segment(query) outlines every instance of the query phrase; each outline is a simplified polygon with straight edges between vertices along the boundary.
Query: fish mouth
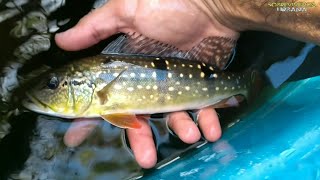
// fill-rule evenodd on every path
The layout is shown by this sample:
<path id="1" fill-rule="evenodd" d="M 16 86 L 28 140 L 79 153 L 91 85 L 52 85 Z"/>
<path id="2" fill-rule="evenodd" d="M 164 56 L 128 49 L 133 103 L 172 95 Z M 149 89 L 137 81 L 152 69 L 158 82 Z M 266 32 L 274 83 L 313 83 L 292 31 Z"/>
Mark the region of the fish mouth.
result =
<path id="1" fill-rule="evenodd" d="M 65 115 L 55 111 L 47 105 L 43 103 L 31 94 L 30 93 L 26 93 L 26 98 L 22 101 L 22 105 L 27 109 L 34 112 L 45 115 L 58 117 L 62 118 L 71 119 L 77 118 L 78 117 L 74 114 Z"/>
<path id="2" fill-rule="evenodd" d="M 22 101 L 22 105 L 26 108 L 32 111 L 34 111 L 38 113 L 45 114 L 53 113 L 53 110 L 48 106 L 40 101 L 29 93 L 26 93 L 26 98 Z"/>

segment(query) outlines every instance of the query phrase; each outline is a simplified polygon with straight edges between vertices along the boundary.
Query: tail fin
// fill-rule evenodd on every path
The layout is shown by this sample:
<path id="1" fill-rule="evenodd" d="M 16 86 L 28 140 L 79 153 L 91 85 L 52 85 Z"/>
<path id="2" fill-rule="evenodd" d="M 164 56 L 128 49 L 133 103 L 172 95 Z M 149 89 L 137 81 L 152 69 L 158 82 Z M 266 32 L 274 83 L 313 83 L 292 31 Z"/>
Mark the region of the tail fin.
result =
<path id="1" fill-rule="evenodd" d="M 252 104 L 259 96 L 262 92 L 265 87 L 271 84 L 270 81 L 263 68 L 264 63 L 263 62 L 264 58 L 264 53 L 261 53 L 257 60 L 254 64 L 250 66 L 250 68 L 246 70 L 246 73 L 249 78 L 250 84 L 250 86 L 248 92 L 247 100 L 249 104 Z"/>
<path id="2" fill-rule="evenodd" d="M 259 96 L 262 92 L 264 88 L 268 85 L 268 81 L 266 76 L 265 75 L 265 74 L 258 70 L 251 70 L 247 73 L 250 73 L 249 78 L 250 76 L 250 87 L 249 87 L 247 100 L 249 104 L 252 104 Z"/>

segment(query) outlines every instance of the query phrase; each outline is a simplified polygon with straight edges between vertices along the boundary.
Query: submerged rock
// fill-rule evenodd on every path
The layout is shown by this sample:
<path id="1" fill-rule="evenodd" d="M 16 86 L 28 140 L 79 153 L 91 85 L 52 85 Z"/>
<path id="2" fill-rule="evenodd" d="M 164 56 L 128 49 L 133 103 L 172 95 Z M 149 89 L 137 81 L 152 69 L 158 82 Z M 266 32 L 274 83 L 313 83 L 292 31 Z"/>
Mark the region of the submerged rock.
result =
<path id="1" fill-rule="evenodd" d="M 114 127 L 102 120 L 100 124 L 85 142 L 79 146 L 74 148 L 69 148 L 63 144 L 63 136 L 70 124 L 70 121 L 64 121 L 54 118 L 49 118 L 45 116 L 38 116 L 33 136 L 30 142 L 30 155 L 24 164 L 24 168 L 18 173 L 11 175 L 12 178 L 23 179 L 33 177 L 30 179 L 97 179 L 101 178 L 106 179 L 123 179 L 136 177 L 142 175 L 141 169 L 136 162 L 134 158 L 123 141 L 123 133 L 121 129 Z"/>

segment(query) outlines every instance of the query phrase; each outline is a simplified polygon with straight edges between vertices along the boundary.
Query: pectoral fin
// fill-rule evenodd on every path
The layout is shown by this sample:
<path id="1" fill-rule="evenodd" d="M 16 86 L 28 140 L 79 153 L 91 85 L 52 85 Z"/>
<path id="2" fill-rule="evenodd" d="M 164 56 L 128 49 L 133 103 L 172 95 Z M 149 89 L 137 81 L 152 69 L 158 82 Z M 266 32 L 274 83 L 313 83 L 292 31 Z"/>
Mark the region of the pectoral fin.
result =
<path id="1" fill-rule="evenodd" d="M 97 92 L 97 96 L 99 97 L 100 103 L 102 105 L 106 103 L 108 99 L 108 92 L 110 85 L 106 85 L 104 88 Z"/>
<path id="2" fill-rule="evenodd" d="M 102 89 L 97 92 L 97 96 L 99 97 L 100 103 L 102 105 L 106 103 L 108 99 L 108 93 L 110 89 L 110 86 L 111 88 L 118 79 L 119 79 L 123 72 L 125 72 L 125 70 L 123 70 L 118 76 L 105 86 Z"/>
<path id="3" fill-rule="evenodd" d="M 233 96 L 229 98 L 227 98 L 222 100 L 216 104 L 213 105 L 213 108 L 220 108 L 235 107 L 240 105 L 238 104 L 244 100 L 244 97 L 241 95 L 235 95 L 237 96 Z"/>
<path id="4" fill-rule="evenodd" d="M 141 124 L 137 118 L 134 114 L 108 114 L 106 115 L 101 115 L 102 118 L 112 124 L 116 126 L 121 128 L 138 129 L 141 127 Z"/>

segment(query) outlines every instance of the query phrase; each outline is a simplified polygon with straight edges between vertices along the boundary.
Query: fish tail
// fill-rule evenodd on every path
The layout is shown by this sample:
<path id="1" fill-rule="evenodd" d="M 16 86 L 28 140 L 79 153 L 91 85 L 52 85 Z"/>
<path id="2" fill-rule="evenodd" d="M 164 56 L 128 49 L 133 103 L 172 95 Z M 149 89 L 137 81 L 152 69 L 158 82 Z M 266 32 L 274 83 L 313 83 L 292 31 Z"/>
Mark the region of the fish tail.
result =
<path id="1" fill-rule="evenodd" d="M 251 70 L 247 72 L 249 73 L 248 75 L 250 79 L 250 83 L 249 87 L 247 100 L 249 104 L 251 104 L 258 98 L 262 91 L 263 91 L 264 87 L 266 87 L 267 83 L 265 75 L 260 71 L 255 69 L 256 70 Z"/>
<path id="2" fill-rule="evenodd" d="M 264 66 L 263 59 L 263 54 L 261 54 L 258 58 L 257 60 L 251 67 L 246 70 L 246 74 L 248 78 L 249 77 L 248 81 L 250 82 L 249 85 L 248 95 L 247 100 L 249 104 L 252 104 L 259 96 L 262 92 L 264 88 L 270 84 L 270 81 L 268 77 L 263 69 L 263 64 Z"/>

